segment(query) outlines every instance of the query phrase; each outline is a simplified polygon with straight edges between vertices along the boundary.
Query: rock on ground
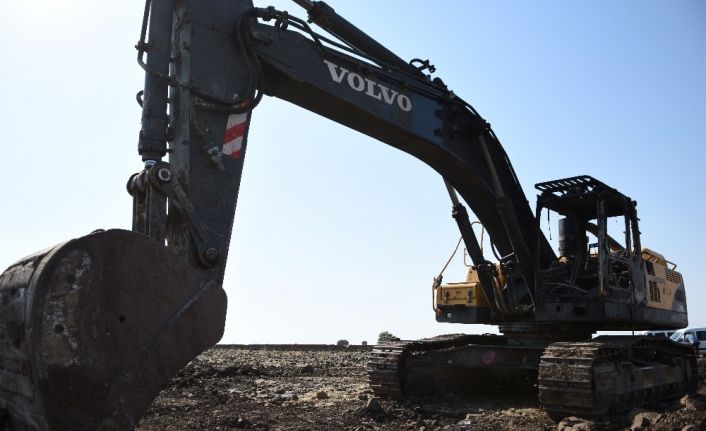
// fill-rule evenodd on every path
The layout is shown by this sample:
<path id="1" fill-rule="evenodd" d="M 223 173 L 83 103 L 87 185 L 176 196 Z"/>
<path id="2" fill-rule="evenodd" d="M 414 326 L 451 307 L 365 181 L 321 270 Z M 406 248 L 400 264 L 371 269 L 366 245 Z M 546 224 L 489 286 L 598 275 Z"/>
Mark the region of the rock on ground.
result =
<path id="1" fill-rule="evenodd" d="M 652 412 L 644 411 L 638 413 L 634 415 L 630 429 L 632 431 L 646 431 L 648 430 L 661 419 L 662 415 L 658 413 Z"/>
<path id="2" fill-rule="evenodd" d="M 595 426 L 593 422 L 573 416 L 568 418 L 563 419 L 556 427 L 556 431 L 595 431 Z"/>
<path id="3" fill-rule="evenodd" d="M 692 411 L 699 411 L 704 409 L 704 403 L 690 395 L 686 395 L 680 399 L 680 405 L 686 409 Z"/>

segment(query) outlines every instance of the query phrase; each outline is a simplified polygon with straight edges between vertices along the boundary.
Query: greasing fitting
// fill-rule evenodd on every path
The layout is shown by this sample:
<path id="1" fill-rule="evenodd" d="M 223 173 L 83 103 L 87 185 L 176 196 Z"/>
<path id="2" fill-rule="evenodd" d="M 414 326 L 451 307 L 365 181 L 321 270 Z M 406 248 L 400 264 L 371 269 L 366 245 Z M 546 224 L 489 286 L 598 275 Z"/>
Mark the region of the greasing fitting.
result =
<path id="1" fill-rule="evenodd" d="M 162 167 L 158 169 L 157 173 L 157 177 L 161 182 L 165 182 L 165 183 L 170 181 L 172 177 L 171 171 L 168 168 Z"/>

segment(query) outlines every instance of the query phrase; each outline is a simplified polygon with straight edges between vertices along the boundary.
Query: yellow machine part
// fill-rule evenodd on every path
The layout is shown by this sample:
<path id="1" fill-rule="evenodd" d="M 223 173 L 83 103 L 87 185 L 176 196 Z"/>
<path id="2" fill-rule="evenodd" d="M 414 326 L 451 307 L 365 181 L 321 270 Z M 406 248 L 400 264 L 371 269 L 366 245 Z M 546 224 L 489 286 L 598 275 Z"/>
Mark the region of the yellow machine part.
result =
<path id="1" fill-rule="evenodd" d="M 480 283 L 477 272 L 471 267 L 468 268 L 466 281 L 454 283 L 447 283 L 437 287 L 435 290 L 434 301 L 434 310 L 439 306 L 450 306 L 457 305 L 469 307 L 488 307 L 488 303 Z"/>
<path id="2" fill-rule="evenodd" d="M 663 255 L 647 248 L 642 248 L 642 257 L 645 262 L 646 268 L 645 274 L 647 291 L 645 300 L 648 307 L 669 310 L 678 310 L 686 307 L 685 293 L 682 275 L 674 269 L 675 265 L 667 260 Z M 439 307 L 460 306 L 472 308 L 484 308 L 489 306 L 479 280 L 477 271 L 469 266 L 465 282 L 446 283 L 435 287 L 433 301 L 434 309 L 438 311 Z M 498 279 L 498 285 L 502 286 L 504 280 Z M 502 278 L 502 273 L 498 271 L 499 277 Z"/>
<path id="3" fill-rule="evenodd" d="M 666 260 L 664 256 L 654 251 L 647 248 L 642 248 L 642 257 L 645 262 L 646 270 L 645 274 L 647 291 L 646 294 L 646 303 L 648 307 L 669 310 L 674 310 L 683 307 L 685 312 L 686 302 L 683 280 L 681 273 L 675 270 L 676 265 Z M 668 267 L 671 263 L 672 268 Z"/>

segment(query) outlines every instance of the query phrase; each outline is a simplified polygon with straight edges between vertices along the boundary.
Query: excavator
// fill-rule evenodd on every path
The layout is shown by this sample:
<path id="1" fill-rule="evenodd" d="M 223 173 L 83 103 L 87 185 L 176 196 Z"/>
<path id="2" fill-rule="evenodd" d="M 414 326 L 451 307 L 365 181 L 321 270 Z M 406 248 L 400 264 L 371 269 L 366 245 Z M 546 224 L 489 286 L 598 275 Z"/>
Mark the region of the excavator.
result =
<path id="1" fill-rule="evenodd" d="M 135 427 L 155 397 L 180 369 L 223 336 L 227 299 L 222 287 L 252 113 L 265 95 L 282 99 L 353 129 L 420 159 L 441 175 L 451 200 L 454 216 L 472 263 L 465 282 L 444 284 L 438 276 L 433 286 L 436 321 L 498 325 L 502 335 L 459 335 L 378 345 L 370 357 L 369 378 L 372 391 L 381 396 L 404 397 L 483 377 L 535 379 L 541 405 L 552 415 L 600 415 L 695 390 L 697 375 L 693 350 L 665 339 L 628 336 L 591 337 L 598 330 L 680 329 L 688 324 L 683 277 L 665 257 L 641 246 L 635 200 L 587 175 L 540 183 L 535 212 L 529 205 L 507 155 L 490 126 L 475 109 L 447 87 L 428 60 L 405 61 L 319 1 L 293 0 L 307 11 L 308 21 L 273 8 L 255 8 L 250 0 L 147 0 L 137 50 L 139 64 L 145 72 L 144 88 L 136 97 L 143 110 L 137 148 L 145 167 L 127 180 L 127 190 L 133 198 L 132 230 L 98 230 L 25 257 L 7 268 L 0 277 L 0 408 L 10 430 L 129 430 Z M 560 240 L 557 254 L 539 227 L 544 211 L 560 214 Z M 487 233 L 496 262 L 486 260 L 463 199 Z M 618 240 L 608 234 L 608 219 L 622 220 L 625 234 Z"/>

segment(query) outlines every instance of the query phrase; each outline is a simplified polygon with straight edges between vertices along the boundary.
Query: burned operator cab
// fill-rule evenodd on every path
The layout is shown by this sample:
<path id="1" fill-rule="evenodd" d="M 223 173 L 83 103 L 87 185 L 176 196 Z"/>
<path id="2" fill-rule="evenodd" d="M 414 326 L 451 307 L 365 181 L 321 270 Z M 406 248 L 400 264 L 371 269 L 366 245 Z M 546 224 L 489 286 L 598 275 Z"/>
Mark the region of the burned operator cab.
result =
<path id="1" fill-rule="evenodd" d="M 539 268 L 536 284 L 537 288 L 536 321 L 583 322 L 595 329 L 636 329 L 681 327 L 687 323 L 684 287 L 679 273 L 667 267 L 668 263 L 664 257 L 648 249 L 642 249 L 635 201 L 616 190 L 589 176 L 580 176 L 540 183 L 535 186 L 541 193 L 537 198 L 536 220 L 538 230 L 544 209 L 556 212 L 562 217 L 559 221 L 559 259 L 547 267 Z M 609 226 L 615 226 L 613 219 L 624 232 L 620 242 L 609 235 Z M 656 267 L 664 277 L 656 277 Z"/>

